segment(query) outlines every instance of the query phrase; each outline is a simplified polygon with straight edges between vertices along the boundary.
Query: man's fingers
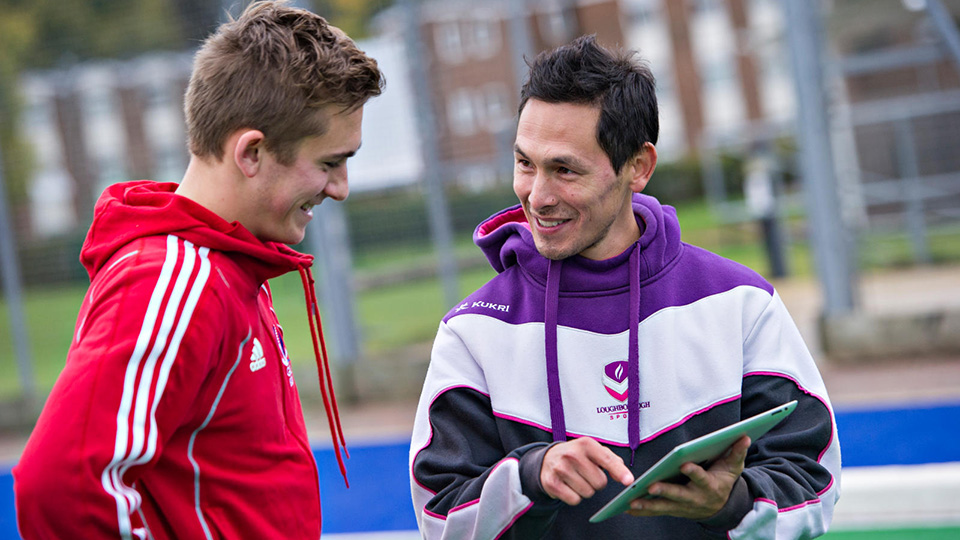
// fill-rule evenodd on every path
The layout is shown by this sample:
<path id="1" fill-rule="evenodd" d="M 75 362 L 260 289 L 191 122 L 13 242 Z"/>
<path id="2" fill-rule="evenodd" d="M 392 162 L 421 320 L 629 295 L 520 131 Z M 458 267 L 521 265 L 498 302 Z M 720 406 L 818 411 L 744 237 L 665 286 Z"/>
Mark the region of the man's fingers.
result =
<path id="1" fill-rule="evenodd" d="M 628 485 L 634 481 L 634 476 L 620 457 L 607 448 L 598 444 L 599 451 L 595 456 L 595 463 L 608 473 L 615 480 L 624 485 Z"/>
<path id="2" fill-rule="evenodd" d="M 582 501 L 582 497 L 566 483 L 558 477 L 554 477 L 542 484 L 548 495 L 555 499 L 558 499 L 567 504 L 573 506 L 577 505 Z"/>
<path id="3" fill-rule="evenodd" d="M 751 443 L 751 439 L 747 436 L 743 436 L 732 445 L 726 455 L 716 462 L 711 468 L 711 470 L 716 470 L 719 468 L 738 474 L 743 470 L 747 453 Z"/>
<path id="4" fill-rule="evenodd" d="M 569 505 L 574 506 L 580 503 L 583 499 L 577 493 L 568 486 L 560 482 L 555 488 L 551 497 L 560 500 Z"/>
<path id="5" fill-rule="evenodd" d="M 557 470 L 556 479 L 559 485 L 562 485 L 571 490 L 582 498 L 588 498 L 594 495 L 598 489 L 605 487 L 606 479 L 602 472 L 595 468 L 592 472 L 579 470 L 578 468 Z"/>
<path id="6" fill-rule="evenodd" d="M 606 486 L 608 481 L 607 472 L 617 481 L 627 484 L 633 481 L 633 476 L 618 456 L 609 449 L 592 439 L 584 437 L 556 445 L 550 448 L 545 455 L 541 470 L 541 484 L 547 495 L 575 506 L 583 499 L 591 497 L 598 491 Z"/>

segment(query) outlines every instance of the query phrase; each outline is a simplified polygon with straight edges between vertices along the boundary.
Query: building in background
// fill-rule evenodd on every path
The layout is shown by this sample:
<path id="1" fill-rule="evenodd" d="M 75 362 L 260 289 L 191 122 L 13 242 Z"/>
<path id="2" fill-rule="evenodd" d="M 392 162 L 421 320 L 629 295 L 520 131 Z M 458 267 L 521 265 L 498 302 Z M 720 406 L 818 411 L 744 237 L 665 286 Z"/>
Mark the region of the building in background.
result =
<path id="1" fill-rule="evenodd" d="M 126 61 L 106 61 L 78 64 L 68 68 L 25 73 L 20 80 L 25 103 L 24 127 L 38 157 L 37 171 L 30 188 L 30 237 L 45 237 L 75 231 L 78 226 L 89 223 L 96 198 L 106 186 L 119 181 L 148 178 L 164 181 L 179 181 L 187 163 L 183 124 L 182 97 L 190 72 L 192 54 L 157 53 Z"/>
<path id="2" fill-rule="evenodd" d="M 658 97 L 661 113 L 661 139 L 657 149 L 668 161 L 689 153 L 696 154 L 704 145 L 713 146 L 717 141 L 739 136 L 744 131 L 765 129 L 763 125 L 784 123 L 794 117 L 793 87 L 784 40 L 782 6 L 780 0 L 621 0 L 628 45 L 640 51 L 650 62 L 658 83 Z"/>
<path id="3" fill-rule="evenodd" d="M 179 183 L 189 161 L 182 104 L 192 65 L 193 53 L 159 53 L 122 61 L 88 62 L 61 69 L 28 72 L 21 77 L 21 89 L 25 104 L 23 126 L 37 156 L 37 167 L 29 188 L 28 225 L 17 233 L 24 239 L 43 239 L 87 229 L 96 199 L 109 184 L 130 180 L 145 179 Z M 365 107 L 363 150 L 349 162 L 352 190 L 361 192 L 416 183 L 422 168 L 402 44 L 382 36 L 358 44 L 377 60 L 388 81 L 389 90 Z"/>
<path id="4" fill-rule="evenodd" d="M 537 52 L 563 44 L 582 34 L 596 34 L 602 43 L 615 46 L 624 44 L 620 7 L 617 0 L 549 0 L 541 1 L 493 0 L 479 4 L 465 0 L 445 1 L 428 0 L 419 5 L 420 26 L 433 115 L 444 177 L 461 185 L 476 189 L 509 179 L 512 169 L 512 148 L 522 75 L 525 71 L 524 58 L 532 59 Z M 374 23 L 375 32 L 383 36 L 395 36 L 405 31 L 403 5 L 399 5 L 380 14 Z"/>
<path id="5" fill-rule="evenodd" d="M 657 77 L 661 129 L 658 150 L 662 163 L 731 144 L 743 150 L 752 136 L 790 133 L 796 112 L 781 0 L 492 0 L 479 4 L 465 0 L 424 0 L 418 8 L 424 58 L 443 179 L 473 189 L 510 181 L 519 89 L 526 71 L 524 59 L 583 34 L 596 34 L 601 43 L 638 50 Z M 192 53 L 155 53 L 130 60 L 81 63 L 64 69 L 26 73 L 21 80 L 26 109 L 24 126 L 39 158 L 30 190 L 31 208 L 27 238 L 56 236 L 86 226 L 96 197 L 111 182 L 141 178 L 178 182 L 187 163 L 181 99 L 190 73 Z M 358 44 L 377 59 L 387 78 L 387 90 L 365 108 L 363 149 L 348 163 L 353 191 L 362 192 L 419 184 L 424 170 L 416 121 L 401 2 L 373 20 L 373 37 Z M 884 97 L 920 96 L 958 86 L 956 70 L 945 57 L 923 65 L 868 72 L 849 67 L 873 48 L 916 46 L 921 57 L 933 48 L 918 14 L 913 23 L 901 24 L 906 11 L 900 2 L 889 2 L 861 17 L 855 9 L 862 1 L 833 2 L 832 25 L 851 26 L 848 32 L 834 31 L 833 40 L 845 78 L 846 98 L 854 104 Z M 917 155 L 922 171 L 941 172 L 952 167 L 957 155 L 944 146 L 958 121 L 942 124 L 960 112 L 914 121 L 923 151 Z M 895 134 L 889 126 L 864 125 L 856 129 L 858 159 L 883 177 L 893 175 L 899 165 L 894 156 Z"/>

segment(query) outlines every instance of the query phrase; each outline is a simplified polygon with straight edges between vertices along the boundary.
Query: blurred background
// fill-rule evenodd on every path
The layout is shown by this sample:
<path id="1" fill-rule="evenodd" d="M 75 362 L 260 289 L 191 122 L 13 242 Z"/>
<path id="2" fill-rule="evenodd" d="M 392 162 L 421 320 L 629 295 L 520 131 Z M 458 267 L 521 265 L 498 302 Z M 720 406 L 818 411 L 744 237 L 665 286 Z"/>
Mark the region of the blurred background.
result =
<path id="1" fill-rule="evenodd" d="M 300 0 L 292 3 L 316 12 L 349 33 L 387 76 L 386 92 L 365 106 L 362 151 L 348 163 L 351 193 L 346 203 L 322 205 L 300 249 L 317 255 L 318 291 L 348 437 L 354 435 L 350 493 L 342 490 L 323 444 L 325 427 L 299 279 L 281 277 L 271 282 L 324 477 L 324 533 L 370 538 L 416 538 L 406 478 L 406 443 L 437 324 L 450 307 L 494 275 L 470 237 L 480 220 L 517 201 L 511 189 L 518 92 L 527 70 L 525 60 L 583 34 L 596 34 L 600 43 L 638 50 L 656 76 L 661 125 L 658 168 L 646 192 L 677 208 L 685 240 L 750 266 L 775 283 L 815 355 L 837 409 L 846 466 L 844 496 L 833 538 L 960 538 L 960 133 L 960 0 L 416 0 Z M 111 183 L 137 179 L 178 182 L 188 163 L 181 103 L 196 48 L 230 14 L 237 16 L 248 2 L 207 0 L 0 0 L 0 454 L 0 538 L 17 538 L 9 472 L 62 366 L 88 279 L 77 258 L 98 195 Z M 389 501 L 378 515 L 367 506 L 373 496 Z"/>

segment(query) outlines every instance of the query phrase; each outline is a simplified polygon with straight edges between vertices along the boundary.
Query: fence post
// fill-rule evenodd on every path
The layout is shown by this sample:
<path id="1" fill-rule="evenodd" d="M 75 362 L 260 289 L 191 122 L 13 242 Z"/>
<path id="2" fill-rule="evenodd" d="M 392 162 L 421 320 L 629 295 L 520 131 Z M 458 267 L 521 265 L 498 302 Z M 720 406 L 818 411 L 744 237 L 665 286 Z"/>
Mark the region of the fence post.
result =
<path id="1" fill-rule="evenodd" d="M 960 67 L 960 34 L 953 20 L 951 13 L 945 7 L 940 0 L 925 0 L 925 8 L 931 21 L 941 36 L 947 49 L 958 67 Z"/>
<path id="2" fill-rule="evenodd" d="M 356 363 L 360 356 L 360 337 L 354 307 L 356 302 L 352 277 L 352 262 L 345 211 L 342 203 L 331 201 L 315 208 L 316 219 L 310 222 L 308 237 L 311 251 L 315 256 L 321 270 L 320 295 L 330 316 L 324 322 L 333 335 L 331 354 L 340 384 L 339 393 L 348 401 L 356 401 L 359 396 L 356 381 Z"/>
<path id="3" fill-rule="evenodd" d="M 797 95 L 798 109 L 796 113 L 800 152 L 800 165 L 803 181 L 808 220 L 817 269 L 824 292 L 824 317 L 847 314 L 855 310 L 855 271 L 853 259 L 855 245 L 840 213 L 838 192 L 831 147 L 831 138 L 827 116 L 827 103 L 823 81 L 822 27 L 819 1 L 803 0 L 783 0 L 786 16 L 792 63 Z"/>
<path id="4" fill-rule="evenodd" d="M 917 160 L 914 134 L 909 119 L 900 119 L 894 123 L 899 175 L 901 179 L 900 188 L 905 204 L 906 223 L 911 241 L 911 247 L 915 262 L 927 264 L 932 260 L 927 240 L 927 230 L 924 212 L 924 203 L 923 184 L 921 180 Z"/>
<path id="5" fill-rule="evenodd" d="M 2 149 L 0 149 L 0 275 L 2 275 L 4 295 L 6 299 L 9 313 L 14 350 L 22 394 L 26 408 L 25 413 L 32 414 L 37 402 L 37 396 L 28 336 L 23 308 L 22 287 L 19 266 L 5 184 L 2 163 Z"/>
<path id="6" fill-rule="evenodd" d="M 426 67 L 428 56 L 421 31 L 420 5 L 414 0 L 402 0 L 398 3 L 404 11 L 405 25 L 405 43 L 415 103 L 415 108 L 424 167 L 424 187 L 428 205 L 428 216 L 438 262 L 439 274 L 443 291 L 444 311 L 454 306 L 461 298 L 457 281 L 457 270 L 452 237 L 452 225 L 439 164 L 440 160 L 429 78 L 429 71 Z"/>

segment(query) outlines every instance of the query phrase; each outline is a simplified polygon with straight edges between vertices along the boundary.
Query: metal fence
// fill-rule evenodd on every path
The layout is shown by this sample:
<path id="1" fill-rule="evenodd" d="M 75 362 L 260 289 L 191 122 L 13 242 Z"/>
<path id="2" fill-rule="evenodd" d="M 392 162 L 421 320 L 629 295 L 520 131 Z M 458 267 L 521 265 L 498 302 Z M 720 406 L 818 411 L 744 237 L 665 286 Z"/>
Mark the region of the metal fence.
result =
<path id="1" fill-rule="evenodd" d="M 680 11 L 665 8 L 668 0 L 614 0 L 584 2 L 492 1 L 482 9 L 459 10 L 449 2 L 381 1 L 359 44 L 380 61 L 388 80 L 387 92 L 370 103 L 365 113 L 364 148 L 351 167 L 355 195 L 339 208 L 323 212 L 304 248 L 319 252 L 324 281 L 321 296 L 342 363 L 362 355 L 362 339 L 356 331 L 355 292 L 379 280 L 357 283 L 355 260 L 401 244 L 436 253 L 429 274 L 440 275 L 447 306 L 458 300 L 456 242 L 467 237 L 480 220 L 513 201 L 509 175 L 511 129 L 524 56 L 582 32 L 619 32 L 620 45 L 642 49 L 660 83 L 663 179 L 674 165 L 684 176 L 703 175 L 705 193 L 728 223 L 755 219 L 744 207 L 741 175 L 735 183 L 719 156 L 734 155 L 742 164 L 759 141 L 778 145 L 774 192 L 781 217 L 791 212 L 805 219 L 802 234 L 823 225 L 823 206 L 837 204 L 841 226 L 821 238 L 849 230 L 857 239 L 855 254 L 879 264 L 903 264 L 903 258 L 872 257 L 879 244 L 905 240 L 911 263 L 927 263 L 940 258 L 930 239 L 956 238 L 960 222 L 960 57 L 955 54 L 956 24 L 940 2 L 927 1 L 926 11 L 910 12 L 898 1 L 877 2 L 902 28 L 878 47 L 837 52 L 836 36 L 800 31 L 787 10 L 794 9 L 828 22 L 836 11 L 810 12 L 819 3 L 802 0 L 717 0 L 686 3 Z M 57 283 L 83 283 L 87 276 L 76 260 L 96 195 L 112 182 L 143 177 L 177 182 L 187 163 L 180 104 L 197 40 L 217 23 L 207 2 L 199 2 L 192 32 L 164 40 L 164 47 L 104 57 L 88 50 L 84 59 L 64 53 L 53 63 L 23 64 L 0 80 L 0 91 L 17 94 L 4 111 L 0 152 L 5 153 L 7 206 L 0 204 L 0 251 L 8 326 L 0 329 L 0 365 L 19 370 L 24 396 L 36 397 L 21 304 L 24 293 Z M 792 75 L 783 66 L 793 53 L 824 80 L 806 90 L 824 99 L 813 114 L 794 98 L 762 119 L 718 117 L 722 123 L 688 135 L 699 147 L 682 146 L 696 115 L 709 119 L 716 103 L 742 98 L 743 78 L 737 79 L 737 58 L 753 55 L 771 60 L 759 63 L 758 83 L 773 95 L 793 86 Z M 837 182 L 823 184 L 820 199 L 801 196 L 811 185 L 807 142 L 819 138 L 829 144 L 825 170 Z M 441 74 L 486 65 L 510 64 L 480 84 L 438 82 Z M 740 29 L 727 15 L 732 4 L 747 9 L 751 26 Z M 876 80 L 904 80 L 915 81 L 878 97 Z M 695 31 L 686 49 L 673 33 L 680 22 Z M 690 80 L 678 66 L 690 58 L 702 74 Z M 841 243 L 824 249 L 828 259 L 848 253 Z M 678 166 L 700 158 L 703 171 Z M 840 280 L 855 280 L 855 271 L 840 269 Z M 822 126 L 809 128 L 814 114 L 823 116 Z M 381 275 L 400 276 L 404 273 L 386 269 Z M 441 151 L 458 146 L 455 156 Z M 820 267 L 821 280 L 831 271 Z M 688 112 L 693 102 L 701 112 Z M 71 312 L 63 324 L 73 325 Z"/>

